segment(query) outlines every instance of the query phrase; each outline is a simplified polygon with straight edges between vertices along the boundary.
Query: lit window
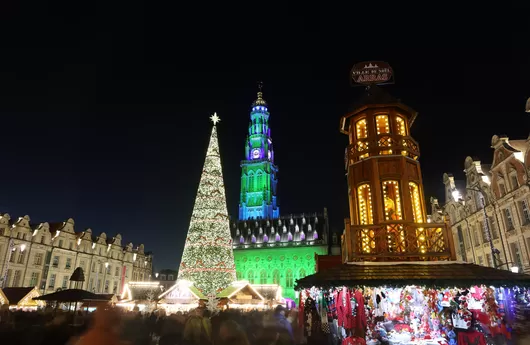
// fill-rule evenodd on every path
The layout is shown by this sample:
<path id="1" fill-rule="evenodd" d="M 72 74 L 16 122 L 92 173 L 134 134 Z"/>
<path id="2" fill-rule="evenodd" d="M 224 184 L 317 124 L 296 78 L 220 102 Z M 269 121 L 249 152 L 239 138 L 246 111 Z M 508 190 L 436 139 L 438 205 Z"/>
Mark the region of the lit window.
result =
<path id="1" fill-rule="evenodd" d="M 378 135 L 385 134 L 389 134 L 390 132 L 388 116 L 386 115 L 380 115 L 376 116 L 376 123 L 377 133 Z M 378 145 L 383 147 L 387 147 L 392 145 L 390 136 L 384 136 L 380 138 L 379 137 Z M 380 154 L 384 155 L 391 154 L 392 154 L 392 150 L 383 150 L 385 151 L 380 151 Z"/>
<path id="2" fill-rule="evenodd" d="M 389 123 L 388 116 L 386 115 L 379 115 L 377 116 L 376 117 L 376 123 L 377 133 L 378 135 L 382 134 L 386 134 L 390 133 Z"/>
<path id="3" fill-rule="evenodd" d="M 267 284 L 267 272 L 266 270 L 262 270 L 260 273 L 260 284 Z"/>
<path id="4" fill-rule="evenodd" d="M 254 284 L 254 275 L 253 271 L 249 271 L 247 275 L 249 283 L 252 284 Z"/>
<path id="5" fill-rule="evenodd" d="M 420 195 L 419 188 L 417 184 L 413 182 L 409 182 L 409 186 L 412 204 L 413 218 L 415 223 L 422 223 L 424 222 L 422 209 L 421 204 L 421 200 Z"/>
<path id="6" fill-rule="evenodd" d="M 371 195 L 370 187 L 367 183 L 358 187 L 358 196 L 359 216 L 360 224 L 373 224 L 373 213 Z M 372 229 L 364 229 L 361 233 L 361 248 L 363 253 L 370 253 L 375 247 L 375 243 L 373 239 L 374 234 Z"/>
<path id="7" fill-rule="evenodd" d="M 363 120 L 359 120 L 356 124 L 356 129 L 357 139 L 362 139 L 367 138 L 367 126 L 366 119 L 361 119 Z"/>
<path id="8" fill-rule="evenodd" d="M 404 119 L 400 117 L 396 117 L 396 131 L 398 135 L 406 136 L 406 128 Z"/>
<path id="9" fill-rule="evenodd" d="M 399 191 L 399 186 L 397 181 L 383 181 L 383 190 L 385 213 L 385 220 L 397 220 L 402 219 L 401 207 L 401 203 Z"/>
<path id="10" fill-rule="evenodd" d="M 288 269 L 286 273 L 286 287 L 289 288 L 293 288 L 294 284 L 293 273 L 291 269 Z"/>
<path id="11" fill-rule="evenodd" d="M 372 204 L 370 187 L 367 183 L 358 187 L 358 198 L 359 199 L 358 204 L 359 206 L 360 224 L 373 224 L 373 217 Z"/>

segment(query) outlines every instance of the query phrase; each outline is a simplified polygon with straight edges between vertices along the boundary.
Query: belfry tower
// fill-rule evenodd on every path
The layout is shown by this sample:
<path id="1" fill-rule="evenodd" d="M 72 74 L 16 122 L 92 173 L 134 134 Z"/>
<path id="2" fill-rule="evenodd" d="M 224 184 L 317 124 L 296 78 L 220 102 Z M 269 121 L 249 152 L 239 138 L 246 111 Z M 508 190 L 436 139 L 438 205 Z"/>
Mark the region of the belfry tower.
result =
<path id="1" fill-rule="evenodd" d="M 410 128 L 417 115 L 415 111 L 388 94 L 377 85 L 367 85 L 365 91 L 359 102 L 345 115 L 341 118 L 340 130 L 350 138 L 346 154 L 346 163 L 350 212 L 350 218 L 345 220 L 345 233 L 343 237 L 343 262 L 354 261 L 411 261 L 448 260 L 455 259 L 452 238 L 445 224 L 433 224 L 427 220 L 420 164 L 418 160 L 420 154 L 418 144 L 410 135 Z"/>
<path id="2" fill-rule="evenodd" d="M 239 220 L 258 219 L 274 219 L 279 218 L 279 208 L 277 204 L 277 175 L 278 169 L 274 162 L 274 153 L 272 140 L 270 135 L 269 120 L 270 114 L 268 111 L 267 104 L 263 98 L 262 87 L 260 82 L 257 98 L 252 104 L 248 134 L 245 145 L 245 160 L 241 161 L 241 188 L 239 210 Z"/>

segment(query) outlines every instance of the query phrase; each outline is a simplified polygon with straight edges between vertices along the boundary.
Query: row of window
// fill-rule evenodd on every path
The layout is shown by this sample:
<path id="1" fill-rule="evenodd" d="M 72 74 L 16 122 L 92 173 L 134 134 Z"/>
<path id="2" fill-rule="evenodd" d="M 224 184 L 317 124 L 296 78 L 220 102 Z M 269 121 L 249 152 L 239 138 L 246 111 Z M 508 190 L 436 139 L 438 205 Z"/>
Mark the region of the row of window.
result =
<path id="1" fill-rule="evenodd" d="M 403 218 L 402 202 L 401 201 L 399 181 L 388 180 L 382 182 L 382 186 L 385 216 L 385 220 L 389 221 L 394 220 L 399 220 Z M 363 225 L 373 224 L 373 209 L 371 189 L 370 184 L 364 184 L 357 187 L 358 200 L 359 222 Z M 409 182 L 408 188 L 412 202 L 413 218 L 414 222 L 418 223 L 422 223 L 425 221 L 423 213 L 420 189 L 418 184 L 414 182 Z"/>
<path id="2" fill-rule="evenodd" d="M 268 270 L 261 270 L 258 275 L 253 271 L 248 271 L 246 278 L 250 284 L 267 284 L 269 280 Z M 287 269 L 285 273 L 285 288 L 294 288 L 294 275 L 293 270 Z M 272 279 L 272 284 L 282 285 L 281 282 L 283 276 L 281 275 L 279 270 L 274 270 L 271 275 Z M 298 279 L 301 279 L 307 275 L 306 270 L 302 268 L 298 272 Z M 239 280 L 246 279 L 241 272 L 237 272 L 237 279 Z"/>
<path id="3" fill-rule="evenodd" d="M 407 128 L 405 119 L 399 116 L 395 116 L 395 121 L 392 126 L 390 121 L 388 115 L 377 115 L 375 118 L 375 128 L 377 135 L 394 133 L 398 135 L 405 136 L 407 135 Z M 356 139 L 358 140 L 367 138 L 369 134 L 368 120 L 365 118 L 358 120 L 355 124 L 355 131 Z"/>

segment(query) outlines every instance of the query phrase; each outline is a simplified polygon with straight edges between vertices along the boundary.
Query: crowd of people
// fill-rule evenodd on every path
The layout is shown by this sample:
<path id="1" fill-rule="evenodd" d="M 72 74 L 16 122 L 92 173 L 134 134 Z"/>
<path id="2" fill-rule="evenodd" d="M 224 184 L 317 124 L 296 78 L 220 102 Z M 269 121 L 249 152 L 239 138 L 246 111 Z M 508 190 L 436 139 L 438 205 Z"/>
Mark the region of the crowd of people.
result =
<path id="1" fill-rule="evenodd" d="M 120 344 L 139 345 L 288 345 L 299 343 L 300 335 L 297 325 L 296 311 L 291 311 L 287 317 L 285 307 L 279 306 L 275 310 L 266 312 L 240 312 L 236 310 L 224 310 L 212 316 L 206 308 L 198 308 L 188 313 L 176 313 L 167 316 L 163 310 L 150 313 L 130 312 L 117 308 L 101 308 L 92 313 L 79 312 L 76 314 L 58 311 L 51 312 L 28 312 L 16 311 L 5 314 L 0 319 L 0 337 L 2 344 L 17 345 L 115 345 Z"/>

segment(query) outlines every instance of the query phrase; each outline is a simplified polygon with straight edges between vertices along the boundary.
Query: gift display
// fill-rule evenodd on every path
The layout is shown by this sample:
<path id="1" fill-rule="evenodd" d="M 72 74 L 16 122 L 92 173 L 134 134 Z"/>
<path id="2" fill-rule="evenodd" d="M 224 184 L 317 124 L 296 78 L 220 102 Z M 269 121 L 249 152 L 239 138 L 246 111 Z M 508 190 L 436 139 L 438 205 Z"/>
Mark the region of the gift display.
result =
<path id="1" fill-rule="evenodd" d="M 324 290 L 314 288 L 301 292 L 299 306 L 306 332 L 308 343 L 316 343 L 316 339 L 328 339 L 327 343 L 333 345 L 352 345 L 359 344 L 382 345 L 460 345 L 462 341 L 476 341 L 480 343 L 488 336 L 499 334 L 506 334 L 506 320 L 507 300 L 506 294 L 510 295 L 510 291 L 483 286 L 475 286 L 467 289 L 453 288 L 437 289 L 418 286 L 404 287 L 360 287 L 352 288 L 346 287 Z M 335 325 L 331 327 L 322 325 Z"/>

